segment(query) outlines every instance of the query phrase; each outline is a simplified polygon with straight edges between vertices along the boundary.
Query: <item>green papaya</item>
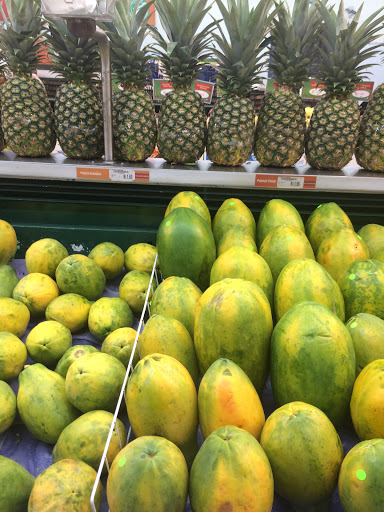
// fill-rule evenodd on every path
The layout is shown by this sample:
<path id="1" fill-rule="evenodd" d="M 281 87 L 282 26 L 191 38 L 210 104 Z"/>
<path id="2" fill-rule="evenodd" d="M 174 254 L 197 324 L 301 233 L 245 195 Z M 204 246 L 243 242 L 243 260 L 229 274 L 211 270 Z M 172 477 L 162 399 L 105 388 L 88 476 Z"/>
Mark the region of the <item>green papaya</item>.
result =
<path id="1" fill-rule="evenodd" d="M 40 363 L 28 367 L 19 374 L 19 389 L 17 397 L 17 407 L 22 420 L 30 432 L 38 439 L 47 443 L 54 444 L 58 439 L 63 429 L 77 418 L 80 414 L 78 410 L 68 401 L 65 390 L 65 380 L 57 373 L 48 369 Z"/>
<path id="2" fill-rule="evenodd" d="M 1 512 L 26 512 L 28 504 L 29 497 L 33 487 L 35 479 L 29 472 L 16 462 L 6 457 L 0 455 L 0 508 Z"/>
<path id="3" fill-rule="evenodd" d="M 99 350 L 91 345 L 74 345 L 67 350 L 63 355 L 58 362 L 56 367 L 54 371 L 60 375 L 65 379 L 68 370 L 72 363 L 78 358 L 89 353 L 99 352 L 97 351 Z"/>
<path id="4" fill-rule="evenodd" d="M 12 266 L 8 265 L 0 265 L 0 297 L 12 298 L 13 290 L 19 281 L 15 270 Z"/>

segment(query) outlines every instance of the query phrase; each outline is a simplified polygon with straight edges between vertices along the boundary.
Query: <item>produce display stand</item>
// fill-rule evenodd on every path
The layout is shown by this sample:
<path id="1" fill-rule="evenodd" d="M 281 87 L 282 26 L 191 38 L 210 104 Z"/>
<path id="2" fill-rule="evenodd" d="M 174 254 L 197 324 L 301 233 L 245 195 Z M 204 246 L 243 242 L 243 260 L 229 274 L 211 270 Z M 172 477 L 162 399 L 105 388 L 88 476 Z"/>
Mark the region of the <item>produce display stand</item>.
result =
<path id="1" fill-rule="evenodd" d="M 62 242 L 70 252 L 87 254 L 98 242 L 109 241 L 116 243 L 125 251 L 131 244 L 141 242 L 156 243 L 156 233 L 170 199 L 181 190 L 196 190 L 209 207 L 212 217 L 225 199 L 235 196 L 245 202 L 257 218 L 261 209 L 268 200 L 276 197 L 285 199 L 295 205 L 305 220 L 318 204 L 334 201 L 350 216 L 356 230 L 368 223 L 384 224 L 384 174 L 367 172 L 356 165 L 349 165 L 339 172 L 315 171 L 302 162 L 289 169 L 262 168 L 257 162 L 248 162 L 241 167 L 227 168 L 216 166 L 207 161 L 200 161 L 195 165 L 171 165 L 160 159 L 151 159 L 139 164 L 118 163 L 108 166 L 102 161 L 75 161 L 67 159 L 60 151 L 42 159 L 23 159 L 6 150 L 0 156 L 0 217 L 13 225 L 17 233 L 19 242 L 14 264 L 20 278 L 26 271 L 22 261 L 29 245 L 40 238 L 53 237 Z M 20 462 L 36 476 L 52 463 L 51 455 L 52 447 L 34 440 L 23 425 L 17 423 L 0 437 L 0 453 Z M 339 433 L 346 453 L 358 440 L 350 424 Z M 267 417 L 275 408 L 270 383 L 268 383 L 261 400 Z M 290 512 L 290 506 L 276 496 L 272 512 Z M 335 490 L 330 511 L 341 512 L 341 504 Z M 112 286 L 106 293 L 117 297 L 119 289 Z M 91 343 L 86 338 L 80 336 L 73 343 Z M 105 512 L 109 509 L 104 497 L 101 512 Z M 203 439 L 199 433 L 199 445 Z M 186 511 L 191 510 L 188 502 Z"/>

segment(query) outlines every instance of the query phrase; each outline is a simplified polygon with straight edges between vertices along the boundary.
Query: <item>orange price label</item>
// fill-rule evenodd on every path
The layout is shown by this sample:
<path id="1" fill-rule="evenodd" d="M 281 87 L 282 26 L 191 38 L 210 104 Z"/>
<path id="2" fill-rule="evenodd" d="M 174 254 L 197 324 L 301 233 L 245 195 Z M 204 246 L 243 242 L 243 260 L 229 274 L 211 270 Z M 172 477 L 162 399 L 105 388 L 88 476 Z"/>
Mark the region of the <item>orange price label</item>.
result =
<path id="1" fill-rule="evenodd" d="M 84 168 L 81 167 L 77 167 L 77 178 L 80 179 L 84 179 L 105 180 L 109 180 L 109 169 L 101 168 L 92 168 L 88 167 Z"/>

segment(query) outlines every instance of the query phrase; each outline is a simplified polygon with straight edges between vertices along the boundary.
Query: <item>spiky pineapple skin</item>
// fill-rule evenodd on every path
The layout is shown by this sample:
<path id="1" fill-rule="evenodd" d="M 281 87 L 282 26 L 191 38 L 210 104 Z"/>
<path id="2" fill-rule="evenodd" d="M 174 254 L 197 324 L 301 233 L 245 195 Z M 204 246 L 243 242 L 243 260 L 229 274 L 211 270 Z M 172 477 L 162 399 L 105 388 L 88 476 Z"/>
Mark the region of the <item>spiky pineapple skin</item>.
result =
<path id="1" fill-rule="evenodd" d="M 157 135 L 157 130 L 155 113 L 152 101 L 150 97 L 146 91 L 135 88 L 127 88 L 116 93 L 113 100 L 113 121 L 114 155 L 117 160 L 137 162 L 142 161 L 151 156 L 155 148 Z"/>
<path id="2" fill-rule="evenodd" d="M 159 116 L 158 147 L 161 157 L 172 163 L 193 163 L 203 155 L 206 141 L 206 119 L 203 102 L 200 95 L 196 92 L 191 90 L 184 90 L 178 91 L 174 90 L 167 94 L 162 104 Z"/>
<path id="3" fill-rule="evenodd" d="M 301 98 L 296 93 L 289 91 L 275 91 L 266 94 L 263 99 L 258 118 L 255 137 L 255 157 L 263 166 L 284 167 L 289 167 L 295 164 L 302 156 L 304 152 L 304 141 L 306 128 L 305 115 L 305 108 Z"/>
<path id="4" fill-rule="evenodd" d="M 55 105 L 55 121 L 57 134 L 60 145 L 63 151 L 68 158 L 84 159 L 90 159 L 99 158 L 103 155 L 104 149 L 103 126 L 103 119 L 102 106 L 99 94 L 94 86 L 86 84 L 68 82 L 59 87 L 56 94 Z"/>
<path id="5" fill-rule="evenodd" d="M 2 128 L 1 115 L 1 93 L 0 96 L 0 151 L 3 151 L 5 147 L 6 146 L 3 132 Z"/>
<path id="6" fill-rule="evenodd" d="M 376 88 L 364 114 L 361 121 L 360 132 L 355 153 L 358 164 L 368 170 L 373 171 L 384 172 L 384 83 Z"/>
<path id="7" fill-rule="evenodd" d="M 331 96 L 320 101 L 315 107 L 306 135 L 305 149 L 307 161 L 310 166 L 316 169 L 335 170 L 339 170 L 350 162 L 353 156 L 359 133 L 360 115 L 359 108 L 357 104 L 354 100 Z"/>
<path id="8" fill-rule="evenodd" d="M 50 105 L 44 87 L 35 79 L 15 76 L 6 81 L 1 90 L 2 102 L 2 126 L 7 145 L 17 155 L 25 157 L 37 157 L 49 155 L 54 149 L 56 142 L 56 137 L 53 112 Z"/>
<path id="9" fill-rule="evenodd" d="M 253 146 L 255 117 L 253 104 L 249 98 L 229 94 L 220 98 L 216 103 L 211 114 L 208 127 L 207 146 L 207 154 L 211 161 L 219 165 L 232 166 L 240 165 L 247 161 L 251 155 Z"/>

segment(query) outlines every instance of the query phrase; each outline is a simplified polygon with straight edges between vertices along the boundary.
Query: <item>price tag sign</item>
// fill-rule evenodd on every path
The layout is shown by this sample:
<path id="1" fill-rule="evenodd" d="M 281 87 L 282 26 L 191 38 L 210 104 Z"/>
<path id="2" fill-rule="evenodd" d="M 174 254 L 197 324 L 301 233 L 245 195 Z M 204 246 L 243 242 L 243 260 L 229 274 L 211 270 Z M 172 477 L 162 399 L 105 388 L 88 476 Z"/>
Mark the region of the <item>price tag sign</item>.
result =
<path id="1" fill-rule="evenodd" d="M 110 171 L 109 176 L 111 181 L 126 182 L 134 182 L 135 180 L 135 171 L 131 169 L 110 169 Z"/>
<path id="2" fill-rule="evenodd" d="M 291 189 L 315 189 L 316 187 L 317 176 L 312 176 L 308 175 L 304 176 L 294 175 L 284 175 L 262 174 L 256 174 L 255 179 L 255 187 L 260 188 L 268 188 Z"/>
<path id="3" fill-rule="evenodd" d="M 279 176 L 277 180 L 277 188 L 292 189 L 298 189 L 303 188 L 304 184 L 304 177 L 302 176 Z"/>

